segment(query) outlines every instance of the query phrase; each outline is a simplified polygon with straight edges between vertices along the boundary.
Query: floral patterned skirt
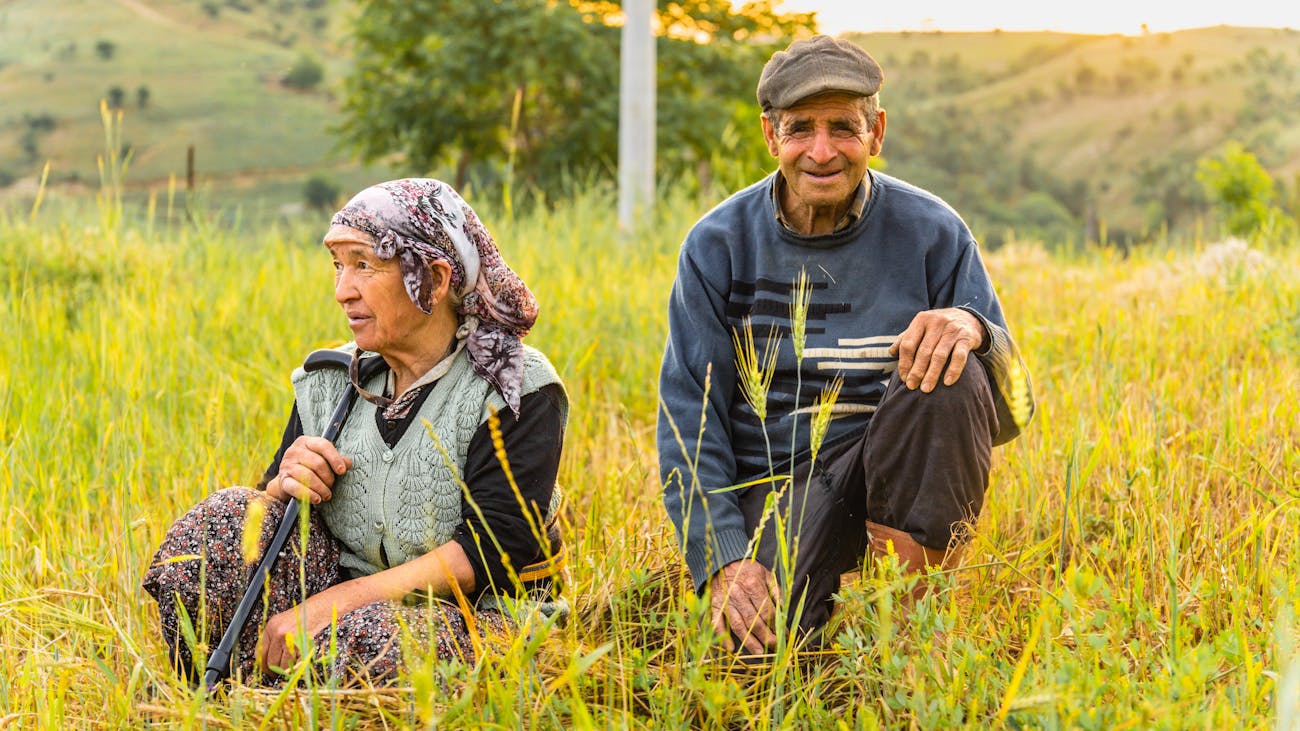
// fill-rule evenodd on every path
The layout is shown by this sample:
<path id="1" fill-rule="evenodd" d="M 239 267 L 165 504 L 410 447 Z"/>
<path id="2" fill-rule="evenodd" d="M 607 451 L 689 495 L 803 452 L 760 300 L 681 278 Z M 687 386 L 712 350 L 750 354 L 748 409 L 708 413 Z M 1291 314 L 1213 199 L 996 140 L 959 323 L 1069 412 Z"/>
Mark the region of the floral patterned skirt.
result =
<path id="1" fill-rule="evenodd" d="M 244 562 L 243 543 L 246 516 L 253 501 L 260 501 L 266 507 L 258 544 L 258 559 L 267 550 L 286 506 L 250 488 L 234 487 L 214 493 L 172 524 L 144 577 L 143 588 L 158 602 L 161 633 L 177 671 L 195 681 L 203 676 L 203 666 L 195 666 L 194 647 L 200 645 L 215 650 L 246 589 L 255 564 Z M 420 646 L 435 651 L 438 659 L 474 663 L 474 646 L 466 619 L 456 606 L 436 600 L 410 605 L 394 602 L 375 602 L 350 611 L 312 638 L 316 663 L 329 681 L 341 685 L 395 683 L 402 668 L 403 634 Z M 284 679 L 270 672 L 263 677 L 255 667 L 257 644 L 266 618 L 296 606 L 304 599 L 342 581 L 339 564 L 340 547 L 317 513 L 312 513 L 305 552 L 297 535 L 292 535 L 269 574 L 268 583 L 244 626 L 231 660 L 233 679 L 276 686 Z M 504 633 L 512 627 L 509 618 L 495 610 L 474 612 L 475 630 L 482 634 Z"/>

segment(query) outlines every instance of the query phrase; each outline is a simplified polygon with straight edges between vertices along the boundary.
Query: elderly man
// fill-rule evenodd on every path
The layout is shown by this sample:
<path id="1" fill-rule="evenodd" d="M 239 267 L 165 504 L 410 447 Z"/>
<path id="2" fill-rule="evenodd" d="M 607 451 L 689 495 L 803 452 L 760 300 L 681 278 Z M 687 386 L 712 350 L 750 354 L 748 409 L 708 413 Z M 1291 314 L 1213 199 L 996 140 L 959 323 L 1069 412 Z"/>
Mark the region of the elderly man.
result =
<path id="1" fill-rule="evenodd" d="M 772 55 L 757 86 L 763 134 L 779 170 L 726 200 L 696 224 L 682 246 L 668 310 L 670 331 L 660 373 L 661 408 L 657 438 L 665 502 L 697 590 L 710 594 L 713 624 L 727 646 L 758 654 L 775 642 L 776 605 L 784 599 L 801 631 L 814 632 L 828 621 L 842 572 L 853 570 L 868 552 L 893 551 L 906 572 L 949 563 L 962 538 L 961 527 L 977 518 L 987 488 L 991 448 L 1015 437 L 1033 411 L 1028 382 L 972 234 L 957 213 L 932 194 L 868 168 L 868 160 L 881 152 L 887 119 L 878 102 L 883 73 L 873 57 L 850 42 L 819 35 Z M 735 365 L 748 329 L 758 355 L 774 351 L 762 419 Z M 836 384 L 840 387 L 823 440 L 812 443 L 814 415 Z M 806 312 L 792 319 L 791 302 L 807 301 Z"/>

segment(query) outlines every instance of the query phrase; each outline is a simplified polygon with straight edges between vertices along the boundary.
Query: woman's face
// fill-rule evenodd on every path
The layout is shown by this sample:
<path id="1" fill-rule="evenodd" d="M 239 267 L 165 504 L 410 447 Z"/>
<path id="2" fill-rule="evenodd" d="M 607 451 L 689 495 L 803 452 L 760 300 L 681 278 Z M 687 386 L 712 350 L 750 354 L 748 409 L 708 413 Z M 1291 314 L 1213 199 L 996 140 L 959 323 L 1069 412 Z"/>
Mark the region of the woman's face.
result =
<path id="1" fill-rule="evenodd" d="M 332 254 L 335 271 L 335 298 L 344 311 L 358 347 L 364 350 L 381 354 L 409 350 L 411 336 L 422 331 L 431 317 L 420 310 L 406 293 L 397 259 L 383 260 L 376 256 L 370 237 L 362 232 L 341 226 L 333 226 L 324 238 L 324 243 Z"/>

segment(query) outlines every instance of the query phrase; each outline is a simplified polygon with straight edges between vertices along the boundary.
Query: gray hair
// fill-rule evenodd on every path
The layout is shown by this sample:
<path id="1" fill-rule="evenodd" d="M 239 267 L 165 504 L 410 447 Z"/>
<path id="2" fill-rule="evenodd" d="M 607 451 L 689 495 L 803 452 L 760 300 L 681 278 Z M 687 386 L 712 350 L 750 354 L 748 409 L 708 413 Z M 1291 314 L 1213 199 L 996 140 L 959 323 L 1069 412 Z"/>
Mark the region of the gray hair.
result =
<path id="1" fill-rule="evenodd" d="M 856 97 L 854 101 L 859 107 L 864 119 L 866 120 L 868 129 L 874 128 L 881 110 L 879 100 L 879 93 L 864 97 Z M 782 117 L 790 110 L 773 108 L 763 113 L 763 117 L 767 118 L 772 127 L 779 133 L 781 129 Z"/>

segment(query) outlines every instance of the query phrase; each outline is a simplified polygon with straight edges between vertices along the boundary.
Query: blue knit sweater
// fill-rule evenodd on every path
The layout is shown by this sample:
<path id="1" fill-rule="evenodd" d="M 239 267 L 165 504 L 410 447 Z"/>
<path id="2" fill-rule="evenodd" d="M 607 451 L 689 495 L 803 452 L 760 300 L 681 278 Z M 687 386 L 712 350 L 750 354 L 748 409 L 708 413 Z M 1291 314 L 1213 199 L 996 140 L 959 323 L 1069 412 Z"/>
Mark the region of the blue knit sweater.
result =
<path id="1" fill-rule="evenodd" d="M 1017 356 L 1007 332 L 1004 316 L 972 235 L 958 214 L 934 195 L 877 171 L 870 174 L 870 197 L 862 216 L 841 232 L 803 238 L 778 223 L 772 195 L 775 174 L 735 194 L 703 217 L 685 238 L 668 307 L 669 335 L 660 374 L 660 409 L 657 439 L 665 507 L 681 538 L 686 561 L 698 589 L 721 567 L 745 556 L 748 539 L 738 504 L 740 491 L 716 491 L 769 474 L 769 445 L 774 474 L 788 474 L 792 449 L 796 459 L 808 457 L 811 406 L 837 374 L 845 379 L 824 445 L 864 430 L 897 364 L 887 349 L 920 310 L 959 306 L 980 318 L 989 333 L 988 346 L 977 355 L 989 369 L 1000 416 L 996 445 L 1018 434 L 999 387 Z M 758 353 L 775 337 L 778 353 L 764 424 L 739 391 L 732 334 L 750 321 Z M 790 313 L 792 285 L 802 269 L 811 281 L 811 301 L 806 322 L 806 347 L 800 369 L 792 344 Z"/>

